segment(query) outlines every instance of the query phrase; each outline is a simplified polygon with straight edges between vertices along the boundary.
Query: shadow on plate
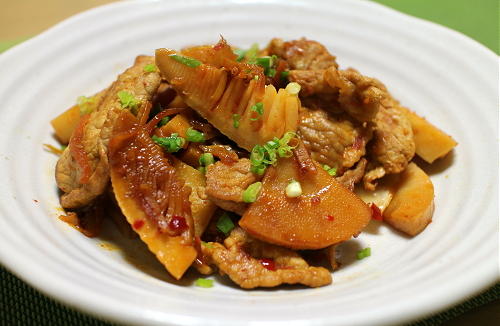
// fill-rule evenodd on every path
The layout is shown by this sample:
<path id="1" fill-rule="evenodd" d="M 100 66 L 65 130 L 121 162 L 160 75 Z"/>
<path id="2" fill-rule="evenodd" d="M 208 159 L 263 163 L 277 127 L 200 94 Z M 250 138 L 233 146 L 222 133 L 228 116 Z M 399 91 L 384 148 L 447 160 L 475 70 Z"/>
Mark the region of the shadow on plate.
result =
<path id="1" fill-rule="evenodd" d="M 111 245 L 116 250 L 120 253 L 124 260 L 135 268 L 156 279 L 173 284 L 185 286 L 190 285 L 199 277 L 198 273 L 189 269 L 188 271 L 181 280 L 177 280 L 170 275 L 165 268 L 149 250 L 146 245 L 137 237 L 128 236 L 121 233 L 113 222 L 108 219 L 105 219 L 100 233 L 97 239 Z M 134 234 L 131 229 L 131 234 Z"/>

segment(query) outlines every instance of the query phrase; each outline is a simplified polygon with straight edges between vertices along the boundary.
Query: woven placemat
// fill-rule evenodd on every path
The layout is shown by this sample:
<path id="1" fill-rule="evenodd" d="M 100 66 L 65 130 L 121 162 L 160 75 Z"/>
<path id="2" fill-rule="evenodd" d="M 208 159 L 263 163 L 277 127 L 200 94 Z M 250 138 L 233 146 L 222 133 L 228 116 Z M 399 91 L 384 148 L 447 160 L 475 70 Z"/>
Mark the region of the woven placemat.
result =
<path id="1" fill-rule="evenodd" d="M 5 326 L 27 326 L 31 325 L 44 326 L 68 325 L 81 326 L 113 326 L 114 324 L 99 320 L 86 315 L 60 304 L 40 293 L 0 266 L 0 325 Z M 440 325 L 457 317 L 470 310 L 493 301 L 500 300 L 500 284 L 497 284 L 483 293 L 469 300 L 446 311 L 417 322 L 410 325 L 413 326 L 431 326 Z"/>

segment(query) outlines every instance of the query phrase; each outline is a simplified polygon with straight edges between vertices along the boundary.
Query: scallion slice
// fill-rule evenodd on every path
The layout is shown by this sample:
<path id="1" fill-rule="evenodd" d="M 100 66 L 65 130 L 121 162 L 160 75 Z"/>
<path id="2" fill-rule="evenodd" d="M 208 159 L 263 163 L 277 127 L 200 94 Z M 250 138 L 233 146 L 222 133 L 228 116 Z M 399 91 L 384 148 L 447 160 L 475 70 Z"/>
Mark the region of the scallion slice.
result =
<path id="1" fill-rule="evenodd" d="M 360 260 L 370 256 L 371 254 L 371 249 L 372 248 L 368 247 L 357 252 L 357 259 Z"/>
<path id="2" fill-rule="evenodd" d="M 209 153 L 204 153 L 200 155 L 199 162 L 200 166 L 207 166 L 212 164 L 215 162 L 213 154 Z"/>
<path id="3" fill-rule="evenodd" d="M 195 59 L 180 55 L 176 54 L 171 54 L 170 57 L 179 62 L 189 67 L 194 68 L 195 68 L 201 65 L 202 63 L 199 61 Z"/>
<path id="4" fill-rule="evenodd" d="M 223 233 L 227 236 L 230 232 L 235 226 L 230 217 L 228 213 L 223 213 L 217 221 L 216 225 L 217 229 Z"/>
<path id="5" fill-rule="evenodd" d="M 262 182 L 255 182 L 247 187 L 247 188 L 243 193 L 242 198 L 245 203 L 251 203 L 255 202 L 262 188 Z"/>
<path id="6" fill-rule="evenodd" d="M 240 118 L 242 117 L 238 114 L 233 114 L 232 117 L 233 123 L 233 127 L 235 128 L 239 128 L 240 122 Z"/>
<path id="7" fill-rule="evenodd" d="M 213 286 L 213 280 L 209 279 L 199 278 L 195 281 L 195 285 L 199 287 L 208 288 L 214 287 Z"/>
<path id="8" fill-rule="evenodd" d="M 186 132 L 186 139 L 191 142 L 203 142 L 205 141 L 205 137 L 203 133 L 196 130 L 190 127 Z"/>
<path id="9" fill-rule="evenodd" d="M 183 146 L 185 144 L 185 140 L 176 133 L 174 133 L 167 137 L 159 137 L 155 135 L 152 136 L 152 140 L 159 145 L 164 148 L 167 152 L 172 153 L 179 151 Z"/>

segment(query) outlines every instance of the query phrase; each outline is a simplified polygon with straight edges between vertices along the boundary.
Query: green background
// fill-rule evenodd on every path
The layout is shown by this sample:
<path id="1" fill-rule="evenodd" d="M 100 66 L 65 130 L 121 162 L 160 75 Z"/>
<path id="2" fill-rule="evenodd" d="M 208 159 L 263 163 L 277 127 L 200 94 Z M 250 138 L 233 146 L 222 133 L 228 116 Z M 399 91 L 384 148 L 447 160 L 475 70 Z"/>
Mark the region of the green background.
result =
<path id="1" fill-rule="evenodd" d="M 499 2 L 495 0 L 374 0 L 379 3 L 393 8 L 405 13 L 441 24 L 463 33 L 481 43 L 498 54 L 499 50 Z M 8 272 L 0 266 L 0 325 L 75 325 L 104 326 L 111 325 L 65 307 L 42 295 Z M 464 303 L 444 312 L 413 324 L 417 326 L 438 325 L 461 325 L 480 324 L 490 320 L 494 325 L 494 320 L 499 320 L 498 310 L 500 294 L 500 286 L 496 285 L 483 294 L 469 300 Z M 0 52 L 28 38 L 30 36 L 17 40 L 0 40 Z"/>
<path id="2" fill-rule="evenodd" d="M 374 1 L 393 8 L 405 13 L 441 24 L 463 33 L 474 39 L 499 54 L 499 33 L 500 29 L 499 24 L 499 0 L 376 0 Z"/>

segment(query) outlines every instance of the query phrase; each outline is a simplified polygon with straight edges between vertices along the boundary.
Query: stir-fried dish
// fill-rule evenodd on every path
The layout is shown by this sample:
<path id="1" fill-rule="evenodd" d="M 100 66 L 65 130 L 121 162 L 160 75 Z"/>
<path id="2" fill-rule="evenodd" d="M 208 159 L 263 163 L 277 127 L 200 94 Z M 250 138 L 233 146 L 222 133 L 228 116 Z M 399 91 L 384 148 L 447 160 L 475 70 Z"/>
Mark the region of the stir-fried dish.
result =
<path id="1" fill-rule="evenodd" d="M 423 161 L 431 163 L 447 154 L 457 144 L 453 139 L 393 98 L 384 84 L 351 68 L 341 70 L 334 56 L 320 43 L 305 39 L 286 41 L 273 38 L 264 50 L 255 45 L 246 50 L 231 47 L 223 38 L 217 44 L 191 47 L 180 50 L 157 49 L 154 57 L 142 55 L 108 87 L 95 95 L 78 99 L 78 103 L 51 121 L 57 138 L 65 146 L 55 168 L 56 182 L 61 191 L 60 203 L 67 213 L 61 218 L 89 236 L 97 236 L 103 218 L 111 218 L 124 235 L 135 232 L 173 277 L 179 280 L 190 266 L 202 274 L 222 273 L 243 288 L 270 287 L 286 284 L 301 284 L 312 287 L 327 285 L 332 282 L 331 269 L 338 268 L 335 246 L 360 234 L 371 219 L 384 221 L 396 229 L 412 236 L 421 232 L 432 220 L 434 191 L 430 177 L 412 161 L 416 153 Z M 358 252 L 358 259 L 370 256 L 370 247 Z M 207 286 L 208 279 L 198 279 L 199 286 Z"/>

